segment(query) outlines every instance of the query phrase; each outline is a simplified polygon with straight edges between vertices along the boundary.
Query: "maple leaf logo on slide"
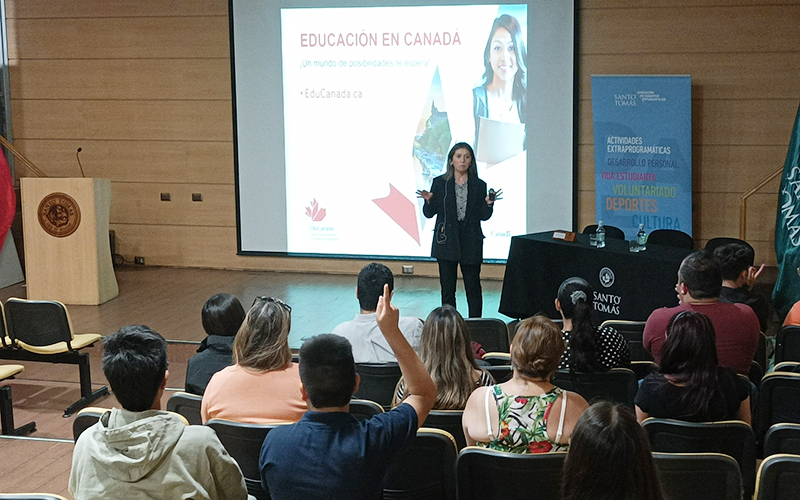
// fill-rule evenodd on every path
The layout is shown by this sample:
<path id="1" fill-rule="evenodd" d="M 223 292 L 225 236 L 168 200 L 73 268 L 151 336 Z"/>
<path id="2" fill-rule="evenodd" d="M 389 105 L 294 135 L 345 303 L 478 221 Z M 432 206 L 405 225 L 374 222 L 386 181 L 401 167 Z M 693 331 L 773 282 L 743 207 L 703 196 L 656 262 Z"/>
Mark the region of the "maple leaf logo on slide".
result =
<path id="1" fill-rule="evenodd" d="M 325 218 L 326 214 L 326 210 L 324 208 L 320 208 L 318 202 L 313 198 L 310 207 L 306 207 L 305 213 L 311 220 L 317 222 L 321 221 Z"/>

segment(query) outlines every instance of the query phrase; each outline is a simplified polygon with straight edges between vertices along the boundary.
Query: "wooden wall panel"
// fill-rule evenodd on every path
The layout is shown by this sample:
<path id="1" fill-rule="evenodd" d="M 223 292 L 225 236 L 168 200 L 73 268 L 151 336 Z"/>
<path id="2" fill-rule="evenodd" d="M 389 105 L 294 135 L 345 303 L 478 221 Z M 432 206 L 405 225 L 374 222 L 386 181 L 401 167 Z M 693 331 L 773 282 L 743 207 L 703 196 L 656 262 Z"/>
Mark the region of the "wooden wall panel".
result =
<path id="1" fill-rule="evenodd" d="M 231 100 L 231 86 L 230 63 L 229 58 L 205 59 L 146 59 L 20 60 L 10 60 L 11 94 L 15 100 L 42 99 L 67 100 L 104 100 L 111 99 L 122 100 Z"/>
<path id="2" fill-rule="evenodd" d="M 233 185 L 208 185 L 153 183 L 130 183 L 114 182 L 112 187 L 111 224 L 183 225 L 192 226 L 214 226 L 235 227 L 235 194 Z M 192 202 L 192 193 L 201 193 L 202 202 Z M 160 193 L 169 193 L 172 201 L 160 201 Z"/>
<path id="3" fill-rule="evenodd" d="M 117 0 L 110 1 L 82 0 L 57 1 L 48 0 L 19 0 L 6 2 L 8 19 L 41 18 L 84 18 L 107 17 L 155 17 L 221 15 L 227 16 L 228 10 L 227 1 L 211 0 Z"/>
<path id="4" fill-rule="evenodd" d="M 616 9 L 659 8 L 712 7 L 720 5 L 720 0 L 580 0 L 580 6 L 581 10 L 595 10 L 599 9 L 612 10 Z M 797 0 L 724 0 L 724 6 L 762 6 L 785 5 L 795 5 Z"/>

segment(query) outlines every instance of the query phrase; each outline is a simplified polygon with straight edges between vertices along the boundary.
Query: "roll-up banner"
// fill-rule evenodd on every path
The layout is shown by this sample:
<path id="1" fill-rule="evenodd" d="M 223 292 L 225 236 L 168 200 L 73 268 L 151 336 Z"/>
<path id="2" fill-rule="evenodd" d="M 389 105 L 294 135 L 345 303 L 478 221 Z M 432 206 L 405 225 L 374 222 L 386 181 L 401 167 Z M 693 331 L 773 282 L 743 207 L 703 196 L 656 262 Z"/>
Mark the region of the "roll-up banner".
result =
<path id="1" fill-rule="evenodd" d="M 691 76 L 685 75 L 593 75 L 592 80 L 592 99 L 594 128 L 595 164 L 596 217 L 606 225 L 616 226 L 624 231 L 627 239 L 634 239 L 641 223 L 648 233 L 658 229 L 676 229 L 692 235 L 691 101 Z"/>

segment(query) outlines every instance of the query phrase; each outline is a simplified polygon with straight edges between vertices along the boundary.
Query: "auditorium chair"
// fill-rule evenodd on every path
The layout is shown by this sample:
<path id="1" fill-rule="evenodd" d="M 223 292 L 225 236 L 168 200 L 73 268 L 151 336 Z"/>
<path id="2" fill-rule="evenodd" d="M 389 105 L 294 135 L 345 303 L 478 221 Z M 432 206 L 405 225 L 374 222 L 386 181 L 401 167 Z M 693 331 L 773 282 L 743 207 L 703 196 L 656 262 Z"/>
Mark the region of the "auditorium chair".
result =
<path id="1" fill-rule="evenodd" d="M 798 496 L 798 485 L 800 485 L 800 455 L 778 454 L 766 458 L 761 464 L 758 470 L 757 488 L 754 496 L 754 500 L 796 500 Z"/>
<path id="2" fill-rule="evenodd" d="M 510 365 L 510 353 L 494 352 L 487 352 L 481 359 L 487 363 L 491 366 L 501 366 Z"/>
<path id="3" fill-rule="evenodd" d="M 694 242 L 691 236 L 679 230 L 665 229 L 659 229 L 652 232 L 648 235 L 647 243 L 665 246 L 669 246 L 689 250 L 694 250 Z"/>
<path id="4" fill-rule="evenodd" d="M 479 343 L 485 352 L 498 352 L 509 353 L 509 345 L 508 330 L 506 324 L 501 320 L 493 318 L 466 318 L 465 321 L 470 340 Z"/>
<path id="5" fill-rule="evenodd" d="M 355 366 L 356 372 L 360 377 L 360 381 L 358 389 L 353 397 L 360 399 L 364 399 L 376 402 L 386 409 L 390 408 L 397 384 L 402 375 L 398 363 L 357 363 Z"/>
<path id="6" fill-rule="evenodd" d="M 384 412 L 383 407 L 377 403 L 373 401 L 362 399 L 351 399 L 349 406 L 349 413 L 355 417 L 360 421 L 366 420 L 374 416 Z"/>
<path id="7" fill-rule="evenodd" d="M 578 393 L 590 404 L 597 400 L 605 400 L 626 405 L 634 411 L 634 400 L 638 389 L 637 376 L 632 370 L 625 368 L 613 368 L 606 372 L 588 373 L 573 372 L 566 370 L 557 370 L 552 378 L 551 383 L 566 390 Z"/>
<path id="8" fill-rule="evenodd" d="M 431 410 L 423 424 L 423 427 L 439 429 L 447 432 L 451 434 L 455 440 L 459 451 L 465 447 L 467 447 L 462 424 L 463 410 Z"/>
<path id="9" fill-rule="evenodd" d="M 770 426 L 766 433 L 764 438 L 763 453 L 764 457 L 777 454 L 786 453 L 796 455 L 800 455 L 800 424 L 794 423 L 779 423 Z"/>
<path id="10" fill-rule="evenodd" d="M 98 422 L 104 413 L 109 412 L 111 408 L 89 407 L 85 407 L 76 414 L 73 421 L 73 438 L 76 443 L 82 433 L 87 429 Z M 184 416 L 174 412 L 184 425 L 190 425 L 189 421 Z"/>
<path id="11" fill-rule="evenodd" d="M 418 430 L 416 436 L 412 438 L 394 459 L 384 478 L 382 500 L 456 500 L 456 477 L 455 466 L 458 453 L 455 440 L 451 434 L 443 430 L 423 427 Z"/>
<path id="12" fill-rule="evenodd" d="M 202 396 L 184 392 L 175 392 L 167 401 L 166 409 L 182 415 L 188 421 L 190 425 L 202 425 L 201 408 Z"/>
<path id="13" fill-rule="evenodd" d="M 791 361 L 800 362 L 800 326 L 790 325 L 781 328 L 778 332 L 776 337 L 775 356 L 775 364 L 786 361 Z"/>
<path id="14" fill-rule="evenodd" d="M 768 429 L 773 425 L 779 423 L 800 423 L 800 373 L 780 371 L 774 371 L 764 376 L 761 383 L 758 402 L 755 413 L 756 435 L 759 441 L 762 441 Z"/>
<path id="15" fill-rule="evenodd" d="M 0 388 L 0 426 L 3 435 L 12 435 L 19 436 L 27 434 L 36 430 L 36 426 L 35 422 L 30 422 L 19 427 L 15 427 L 13 411 L 12 391 L 10 386 L 6 385 Z M 23 365 L 0 365 L 0 381 L 13 378 L 17 374 L 24 370 Z"/>
<path id="16" fill-rule="evenodd" d="M 642 321 L 612 320 L 606 320 L 601 324 L 600 328 L 609 327 L 613 328 L 624 337 L 627 343 L 631 361 L 653 361 L 653 356 L 643 347 L 643 333 L 646 322 Z"/>
<path id="17" fill-rule="evenodd" d="M 557 499 L 561 498 L 561 486 L 562 468 L 567 452 L 559 452 L 536 454 L 516 454 L 472 446 L 462 449 L 458 456 L 457 462 L 458 500 L 508 500 Z"/>
<path id="18" fill-rule="evenodd" d="M 0 493 L 0 500 L 67 500 L 66 498 L 60 495 L 55 494 L 43 493 Z"/>
<path id="19" fill-rule="evenodd" d="M 612 226 L 606 225 L 604 224 L 603 226 L 606 232 L 606 237 L 615 239 L 624 240 L 626 239 L 624 232 L 619 228 Z M 591 224 L 593 225 L 588 225 L 583 229 L 582 233 L 591 235 L 596 234 L 597 224 Z"/>
<path id="20" fill-rule="evenodd" d="M 516 333 L 517 327 L 518 329 L 519 323 L 523 320 L 519 319 L 515 319 L 508 323 L 507 327 L 508 331 L 509 345 L 512 343 Z M 554 319 L 550 318 L 560 329 L 563 329 L 563 319 L 561 318 Z"/>
<path id="21" fill-rule="evenodd" d="M 76 364 L 79 368 L 81 398 L 64 410 L 64 416 L 68 417 L 78 410 L 87 406 L 99 398 L 109 394 L 107 385 L 93 391 L 91 379 L 90 358 L 88 353 L 78 351 L 102 339 L 100 334 L 74 334 L 70 318 L 65 305 L 57 301 L 37 301 L 9 298 L 5 307 L 6 324 L 12 347 L 0 349 L 0 358 L 25 361 Z"/>
<path id="22" fill-rule="evenodd" d="M 513 368 L 510 364 L 508 365 L 495 365 L 483 367 L 486 371 L 490 373 L 494 379 L 497 384 L 502 383 L 511 379 L 513 375 Z"/>
<path id="23" fill-rule="evenodd" d="M 642 424 L 650 442 L 652 451 L 671 453 L 720 453 L 730 456 L 738 463 L 741 474 L 745 498 L 752 494 L 755 486 L 755 476 L 756 458 L 755 435 L 751 426 L 744 422 L 736 420 L 715 422 L 687 422 L 669 419 L 648 418 Z"/>
<path id="24" fill-rule="evenodd" d="M 795 372 L 800 373 L 800 362 L 790 361 L 785 361 L 776 364 L 773 369 L 773 372 Z"/>
<path id="25" fill-rule="evenodd" d="M 666 498 L 678 500 L 741 500 L 742 494 L 742 479 L 739 466 L 733 458 L 727 455 L 716 453 L 663 453 L 653 452 L 653 457 L 661 482 L 662 488 Z"/>
<path id="26" fill-rule="evenodd" d="M 244 477 L 248 493 L 258 500 L 269 500 L 271 496 L 261 487 L 259 460 L 261 447 L 268 432 L 276 427 L 293 423 L 294 422 L 286 422 L 267 424 L 244 423 L 215 418 L 207 421 L 205 425 L 213 429 L 228 453 L 238 464 Z"/>

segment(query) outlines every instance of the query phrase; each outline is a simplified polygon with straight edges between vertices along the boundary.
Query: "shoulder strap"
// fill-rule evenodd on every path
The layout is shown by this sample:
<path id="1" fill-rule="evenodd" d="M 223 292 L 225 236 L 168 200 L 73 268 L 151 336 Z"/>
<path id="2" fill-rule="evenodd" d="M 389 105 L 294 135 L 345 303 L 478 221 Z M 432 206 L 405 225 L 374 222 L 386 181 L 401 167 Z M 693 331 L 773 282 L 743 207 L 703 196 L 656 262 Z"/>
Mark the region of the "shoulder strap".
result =
<path id="1" fill-rule="evenodd" d="M 558 443 L 561 439 L 563 432 L 563 427 L 564 423 L 567 404 L 567 390 L 562 392 L 563 397 L 562 404 L 557 432 L 555 439 L 555 442 Z"/>
<path id="2" fill-rule="evenodd" d="M 491 422 L 490 405 L 490 400 L 492 396 L 493 388 L 492 386 L 486 390 L 485 406 L 485 410 L 487 426 L 487 435 L 492 438 L 494 438 Z"/>

